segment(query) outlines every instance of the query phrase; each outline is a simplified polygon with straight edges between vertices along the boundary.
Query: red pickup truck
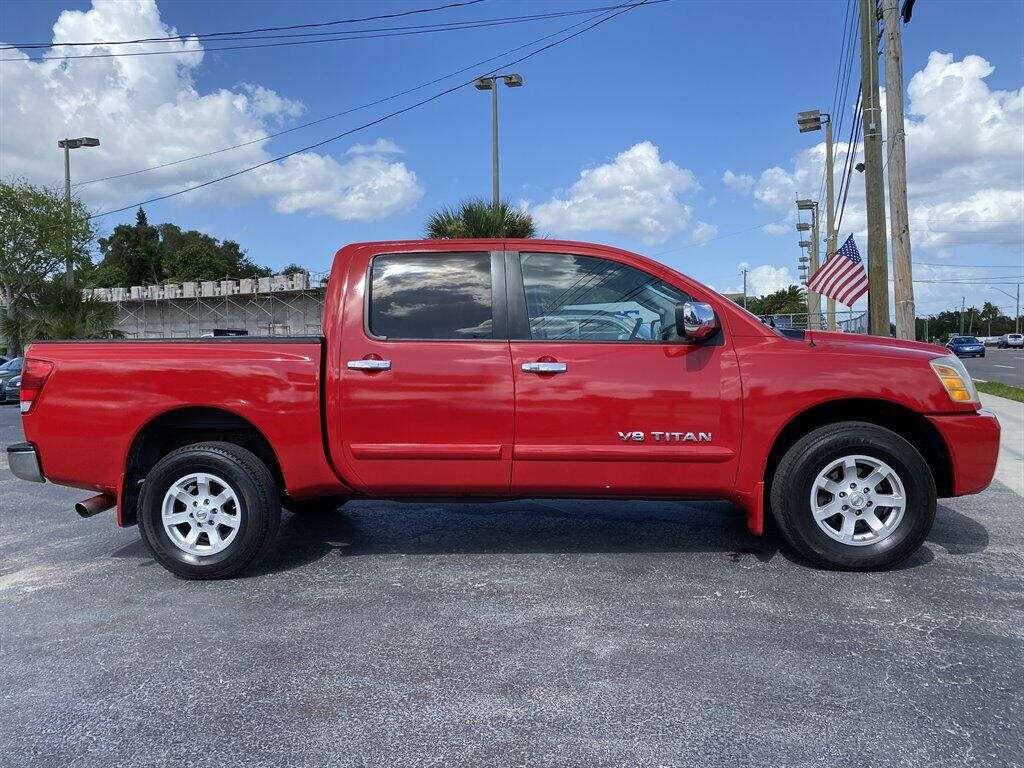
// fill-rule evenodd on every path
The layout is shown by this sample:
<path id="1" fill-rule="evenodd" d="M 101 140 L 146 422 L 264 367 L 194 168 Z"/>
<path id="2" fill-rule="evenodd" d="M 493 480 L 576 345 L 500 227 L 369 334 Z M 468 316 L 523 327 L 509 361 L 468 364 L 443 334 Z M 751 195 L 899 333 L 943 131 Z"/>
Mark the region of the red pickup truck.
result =
<path id="1" fill-rule="evenodd" d="M 797 553 L 824 567 L 865 570 L 893 566 L 917 550 L 931 528 L 938 498 L 979 492 L 991 482 L 998 452 L 999 422 L 983 409 L 965 366 L 941 347 L 886 338 L 775 329 L 713 291 L 663 265 L 612 247 L 547 240 L 451 240 L 365 243 L 346 246 L 336 254 L 326 296 L 322 338 L 231 338 L 33 343 L 27 352 L 20 389 L 26 441 L 8 448 L 9 466 L 16 476 L 97 491 L 75 508 L 85 517 L 115 506 L 118 525 L 137 524 L 155 558 L 179 577 L 229 577 L 252 563 L 273 541 L 283 507 L 307 514 L 358 497 L 466 499 L 524 497 L 728 499 L 744 511 L 751 532 L 761 534 L 766 509 Z"/>

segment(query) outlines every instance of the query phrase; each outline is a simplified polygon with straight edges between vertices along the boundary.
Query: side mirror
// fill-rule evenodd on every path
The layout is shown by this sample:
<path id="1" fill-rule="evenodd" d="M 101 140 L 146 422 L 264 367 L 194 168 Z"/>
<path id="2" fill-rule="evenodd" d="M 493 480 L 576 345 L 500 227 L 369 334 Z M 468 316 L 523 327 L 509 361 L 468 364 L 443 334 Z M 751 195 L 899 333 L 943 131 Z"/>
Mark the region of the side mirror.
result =
<path id="1" fill-rule="evenodd" d="M 718 319 L 713 309 L 709 304 L 701 302 L 683 302 L 675 305 L 675 316 L 677 333 L 690 339 L 698 341 L 705 340 L 712 336 L 719 328 Z"/>

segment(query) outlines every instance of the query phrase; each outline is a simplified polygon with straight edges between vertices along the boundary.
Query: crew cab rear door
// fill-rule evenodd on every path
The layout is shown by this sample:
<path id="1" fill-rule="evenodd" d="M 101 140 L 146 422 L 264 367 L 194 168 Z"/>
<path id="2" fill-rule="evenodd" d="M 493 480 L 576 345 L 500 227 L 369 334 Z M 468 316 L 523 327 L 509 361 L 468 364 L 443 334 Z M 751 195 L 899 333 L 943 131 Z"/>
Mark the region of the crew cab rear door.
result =
<path id="1" fill-rule="evenodd" d="M 356 252 L 349 269 L 341 333 L 339 419 L 340 441 L 352 482 L 363 491 L 378 494 L 505 494 L 509 490 L 513 425 L 513 385 L 507 337 L 503 253 L 480 249 L 471 251 L 440 251 Z"/>
<path id="2" fill-rule="evenodd" d="M 516 386 L 516 408 L 512 492 L 520 495 L 567 494 L 593 495 L 722 497 L 731 492 L 735 477 L 742 419 L 740 380 L 735 355 L 725 328 L 707 342 L 696 344 L 680 337 L 674 330 L 674 306 L 679 302 L 705 299 L 669 282 L 670 271 L 660 276 L 630 264 L 619 252 L 587 252 L 570 245 L 553 244 L 538 252 L 508 252 L 506 258 L 511 353 Z"/>

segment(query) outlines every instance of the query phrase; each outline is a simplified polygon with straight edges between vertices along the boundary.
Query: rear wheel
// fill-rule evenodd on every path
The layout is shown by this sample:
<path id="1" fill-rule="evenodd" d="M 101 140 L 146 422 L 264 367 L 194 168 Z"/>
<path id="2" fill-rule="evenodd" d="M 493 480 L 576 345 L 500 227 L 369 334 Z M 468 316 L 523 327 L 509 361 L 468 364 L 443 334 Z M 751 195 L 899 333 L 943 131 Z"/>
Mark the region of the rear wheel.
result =
<path id="1" fill-rule="evenodd" d="M 158 562 L 177 576 L 192 579 L 212 579 L 233 576 L 256 561 L 272 544 L 280 519 L 280 506 L 275 482 L 267 467 L 251 452 L 234 444 L 219 442 L 209 442 L 184 447 L 169 454 L 159 461 L 146 477 L 139 510 L 140 529 L 144 540 Z"/>
<path id="2" fill-rule="evenodd" d="M 912 445 L 894 432 L 868 423 L 846 422 L 822 427 L 805 435 L 788 450 L 775 472 L 771 494 L 772 510 L 783 536 L 796 551 L 815 564 L 831 568 L 854 570 L 872 570 L 892 567 L 917 551 L 932 527 L 936 505 L 935 483 L 927 463 Z"/>

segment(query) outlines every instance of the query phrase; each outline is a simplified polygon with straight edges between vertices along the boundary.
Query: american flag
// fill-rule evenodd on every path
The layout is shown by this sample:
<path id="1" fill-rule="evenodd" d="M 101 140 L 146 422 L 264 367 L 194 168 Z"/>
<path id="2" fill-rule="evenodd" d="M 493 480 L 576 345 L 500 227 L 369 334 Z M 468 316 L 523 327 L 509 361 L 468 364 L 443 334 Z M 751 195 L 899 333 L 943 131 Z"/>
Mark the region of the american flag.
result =
<path id="1" fill-rule="evenodd" d="M 869 285 L 868 277 L 853 237 L 851 234 L 843 245 L 817 270 L 810 276 L 806 285 L 809 290 L 836 300 L 851 307 L 855 301 L 868 291 Z"/>

